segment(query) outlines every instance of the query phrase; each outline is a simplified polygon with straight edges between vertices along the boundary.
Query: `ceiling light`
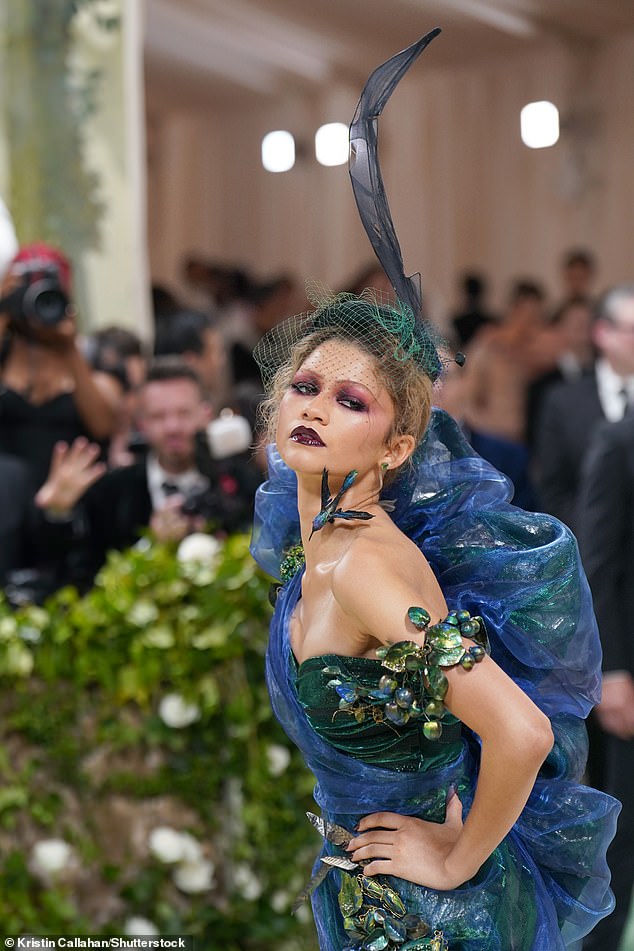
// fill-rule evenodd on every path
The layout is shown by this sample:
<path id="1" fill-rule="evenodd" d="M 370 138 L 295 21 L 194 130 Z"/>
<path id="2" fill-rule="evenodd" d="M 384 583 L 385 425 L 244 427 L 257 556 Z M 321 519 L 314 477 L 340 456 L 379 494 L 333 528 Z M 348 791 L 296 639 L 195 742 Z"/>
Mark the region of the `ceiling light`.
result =
<path id="1" fill-rule="evenodd" d="M 277 130 L 268 133 L 263 137 L 261 147 L 262 166 L 268 171 L 278 173 L 290 170 L 295 165 L 295 143 L 293 135 L 289 131 Z"/>
<path id="2" fill-rule="evenodd" d="M 349 155 L 349 133 L 347 124 L 339 122 L 334 122 L 320 126 L 315 135 L 315 154 L 319 163 L 325 166 L 334 166 L 347 163 Z"/>
<path id="3" fill-rule="evenodd" d="M 524 144 L 531 148 L 543 148 L 552 146 L 559 140 L 559 113 L 557 107 L 550 101 L 537 101 L 525 105 L 521 111 L 521 137 Z"/>

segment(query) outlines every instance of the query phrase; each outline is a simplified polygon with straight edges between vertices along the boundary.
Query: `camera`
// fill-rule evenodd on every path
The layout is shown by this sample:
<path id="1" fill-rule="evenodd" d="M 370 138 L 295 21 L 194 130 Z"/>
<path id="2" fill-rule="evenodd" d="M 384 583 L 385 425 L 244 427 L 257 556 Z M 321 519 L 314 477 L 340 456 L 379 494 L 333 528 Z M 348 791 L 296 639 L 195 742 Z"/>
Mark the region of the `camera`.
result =
<path id="1" fill-rule="evenodd" d="M 49 261 L 35 259 L 24 262 L 17 262 L 12 267 L 10 273 L 20 278 L 20 283 L 8 294 L 0 300 L 0 312 L 7 312 L 16 323 L 25 322 L 46 327 L 53 327 L 68 315 L 69 299 L 63 288 L 57 267 Z"/>

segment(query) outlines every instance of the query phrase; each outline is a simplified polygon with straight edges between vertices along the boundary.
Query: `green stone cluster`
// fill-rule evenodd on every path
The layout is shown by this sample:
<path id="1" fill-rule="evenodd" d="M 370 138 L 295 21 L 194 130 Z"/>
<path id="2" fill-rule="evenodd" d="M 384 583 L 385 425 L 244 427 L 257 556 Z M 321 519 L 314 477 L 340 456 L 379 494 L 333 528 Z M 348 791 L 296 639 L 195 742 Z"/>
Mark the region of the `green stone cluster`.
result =
<path id="1" fill-rule="evenodd" d="M 324 674 L 333 678 L 328 684 L 340 695 L 339 710 L 349 713 L 360 723 L 370 719 L 376 722 L 387 721 L 396 726 L 403 726 L 411 720 L 422 720 L 422 732 L 428 740 L 438 740 L 442 734 L 442 718 L 447 711 L 444 702 L 449 684 L 444 669 L 460 664 L 467 671 L 483 659 L 488 650 L 488 641 L 482 619 L 464 610 L 452 612 L 442 621 L 431 626 L 429 613 L 423 607 L 413 606 L 408 609 L 408 618 L 418 631 L 425 632 L 425 641 L 423 645 L 409 639 L 379 648 L 376 653 L 382 664 L 389 672 L 381 677 L 376 687 L 368 687 L 354 681 L 341 679 L 344 675 L 339 667 L 324 667 Z M 462 638 L 474 639 L 476 643 L 466 649 Z"/>

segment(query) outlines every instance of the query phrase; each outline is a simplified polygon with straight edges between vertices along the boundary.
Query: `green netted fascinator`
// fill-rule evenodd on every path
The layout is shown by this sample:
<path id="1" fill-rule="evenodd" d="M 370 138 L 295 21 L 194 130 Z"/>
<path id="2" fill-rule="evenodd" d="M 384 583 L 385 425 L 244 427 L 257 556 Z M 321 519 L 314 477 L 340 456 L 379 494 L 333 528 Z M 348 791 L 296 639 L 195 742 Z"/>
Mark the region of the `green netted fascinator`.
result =
<path id="1" fill-rule="evenodd" d="M 379 365 L 389 360 L 392 365 L 411 360 L 415 362 L 432 381 L 437 379 L 442 369 L 442 362 L 437 348 L 443 344 L 441 338 L 428 323 L 416 319 L 412 311 L 406 304 L 382 295 L 374 289 L 367 289 L 359 296 L 345 292 L 315 299 L 315 310 L 286 319 L 271 330 L 261 339 L 254 351 L 254 357 L 260 369 L 264 386 L 268 390 L 278 368 L 288 362 L 296 344 L 310 334 L 315 334 L 316 338 L 334 336 L 357 343 L 374 356 Z"/>

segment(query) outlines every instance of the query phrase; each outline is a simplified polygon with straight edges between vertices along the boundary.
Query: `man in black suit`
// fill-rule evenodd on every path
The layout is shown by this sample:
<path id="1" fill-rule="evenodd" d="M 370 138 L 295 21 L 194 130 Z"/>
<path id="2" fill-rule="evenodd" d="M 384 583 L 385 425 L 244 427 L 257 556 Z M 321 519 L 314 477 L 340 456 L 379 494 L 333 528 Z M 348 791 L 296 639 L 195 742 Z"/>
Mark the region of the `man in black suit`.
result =
<path id="1" fill-rule="evenodd" d="M 634 880 L 634 412 L 619 422 L 603 424 L 596 430 L 587 454 L 580 488 L 578 520 L 580 550 L 592 592 L 603 650 L 603 693 L 596 712 L 605 733 L 606 771 L 605 790 L 617 797 L 623 804 L 616 835 L 607 853 L 616 901 L 615 911 L 599 923 L 583 949 L 617 949 L 627 921 Z"/>
<path id="2" fill-rule="evenodd" d="M 213 413 L 194 370 L 176 357 L 163 357 L 154 362 L 141 389 L 139 425 L 147 444 L 147 457 L 139 463 L 110 471 L 91 487 L 77 505 L 83 536 L 70 557 L 73 580 L 81 588 L 89 587 L 110 549 L 123 549 L 135 543 L 147 527 L 159 541 L 178 541 L 210 520 L 218 530 L 231 531 L 246 527 L 251 518 L 251 505 L 256 486 L 249 482 L 250 472 L 239 455 L 215 461 L 205 449 L 204 433 Z"/>
<path id="3" fill-rule="evenodd" d="M 541 506 L 543 510 L 559 518 L 575 530 L 575 515 L 581 466 L 593 431 L 597 424 L 605 420 L 614 422 L 622 418 L 629 402 L 634 403 L 634 285 L 619 285 L 607 292 L 600 303 L 593 330 L 593 338 L 598 354 L 593 373 L 570 382 L 554 385 L 544 397 L 536 434 L 536 475 Z"/>

